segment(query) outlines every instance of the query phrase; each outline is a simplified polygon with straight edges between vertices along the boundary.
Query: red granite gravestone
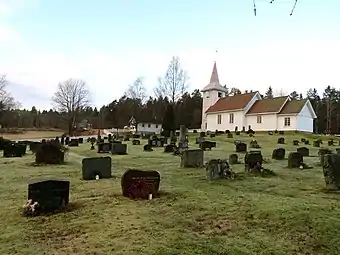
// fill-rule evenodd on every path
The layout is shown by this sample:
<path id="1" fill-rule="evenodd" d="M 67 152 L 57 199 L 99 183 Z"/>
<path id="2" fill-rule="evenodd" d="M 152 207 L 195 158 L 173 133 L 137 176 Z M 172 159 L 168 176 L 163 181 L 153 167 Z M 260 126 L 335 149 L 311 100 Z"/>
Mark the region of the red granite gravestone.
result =
<path id="1" fill-rule="evenodd" d="M 144 171 L 133 169 L 128 169 L 123 175 L 121 180 L 122 192 L 123 196 L 128 197 L 134 199 L 148 199 L 151 193 L 153 198 L 158 196 L 160 180 L 160 174 L 156 171 Z"/>

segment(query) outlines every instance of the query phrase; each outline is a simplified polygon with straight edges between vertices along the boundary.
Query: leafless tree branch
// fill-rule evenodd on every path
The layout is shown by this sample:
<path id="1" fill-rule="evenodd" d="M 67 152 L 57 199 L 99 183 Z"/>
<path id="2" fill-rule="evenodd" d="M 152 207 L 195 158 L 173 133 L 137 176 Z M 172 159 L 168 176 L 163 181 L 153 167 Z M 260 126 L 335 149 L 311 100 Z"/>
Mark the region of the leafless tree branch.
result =
<path id="1" fill-rule="evenodd" d="M 175 102 L 187 91 L 188 87 L 188 77 L 185 71 L 181 68 L 179 58 L 177 57 L 173 57 L 169 65 L 166 73 L 164 78 L 159 77 L 158 82 L 158 86 L 154 90 L 156 97 L 168 97 L 171 102 Z"/>
<path id="2" fill-rule="evenodd" d="M 130 85 L 125 93 L 125 94 L 128 98 L 135 99 L 139 99 L 142 101 L 144 101 L 146 97 L 146 89 L 144 86 L 142 77 L 138 77 L 134 82 L 134 83 Z"/>
<path id="3" fill-rule="evenodd" d="M 7 92 L 6 88 L 9 83 L 6 77 L 6 75 L 0 75 L 0 110 L 4 110 L 15 109 L 19 108 L 22 105 L 18 102 L 15 102 L 15 101 L 12 95 L 8 92 Z"/>

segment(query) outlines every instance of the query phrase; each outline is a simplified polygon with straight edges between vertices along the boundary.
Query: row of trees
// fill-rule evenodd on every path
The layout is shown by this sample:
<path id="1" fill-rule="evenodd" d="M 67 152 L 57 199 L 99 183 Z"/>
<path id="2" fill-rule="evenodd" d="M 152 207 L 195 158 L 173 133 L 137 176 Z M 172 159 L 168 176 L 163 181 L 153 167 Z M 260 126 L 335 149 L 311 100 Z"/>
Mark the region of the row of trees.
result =
<path id="1" fill-rule="evenodd" d="M 96 128 L 105 128 L 114 127 L 121 128 L 127 125 L 132 116 L 141 121 L 148 121 L 153 120 L 166 125 L 176 128 L 183 124 L 190 128 L 200 128 L 202 112 L 202 96 L 198 89 L 188 93 L 188 75 L 181 67 L 179 57 L 173 57 L 164 76 L 159 79 L 159 84 L 154 88 L 155 97 L 147 96 L 146 90 L 141 77 L 137 78 L 133 84 L 129 85 L 125 94 L 121 98 L 103 106 L 99 109 L 91 107 L 91 93 L 84 80 L 70 79 L 60 83 L 52 99 L 54 109 L 41 111 L 37 110 L 34 106 L 29 110 L 20 110 L 20 105 L 7 91 L 5 87 L 9 84 L 5 76 L 0 76 L 0 123 L 2 127 L 41 128 L 60 128 L 72 133 L 75 124 L 82 120 L 86 119 Z M 321 133 L 340 133 L 340 90 L 327 86 L 322 95 L 318 94 L 317 90 L 312 88 L 308 90 L 305 96 L 294 91 L 289 95 L 296 100 L 309 98 L 319 118 L 315 121 L 315 131 Z M 275 96 L 273 90 L 270 86 L 263 96 L 265 98 L 271 98 Z M 228 94 L 233 95 L 241 93 L 238 88 L 230 88 Z M 170 126 L 169 120 L 164 120 L 165 115 L 172 115 L 168 112 L 174 111 Z M 279 95 L 286 95 L 281 91 Z"/>

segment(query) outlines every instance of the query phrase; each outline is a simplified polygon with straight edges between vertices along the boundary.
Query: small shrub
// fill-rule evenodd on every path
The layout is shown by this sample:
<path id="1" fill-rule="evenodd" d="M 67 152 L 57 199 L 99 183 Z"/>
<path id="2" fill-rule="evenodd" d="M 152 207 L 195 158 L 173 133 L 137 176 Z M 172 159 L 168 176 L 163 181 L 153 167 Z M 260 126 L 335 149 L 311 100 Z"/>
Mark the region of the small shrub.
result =
<path id="1" fill-rule="evenodd" d="M 35 161 L 36 164 L 60 164 L 64 163 L 65 157 L 65 153 L 68 151 L 67 148 L 60 144 L 52 140 L 53 141 L 47 141 L 42 143 L 37 146 L 35 156 L 36 156 Z"/>

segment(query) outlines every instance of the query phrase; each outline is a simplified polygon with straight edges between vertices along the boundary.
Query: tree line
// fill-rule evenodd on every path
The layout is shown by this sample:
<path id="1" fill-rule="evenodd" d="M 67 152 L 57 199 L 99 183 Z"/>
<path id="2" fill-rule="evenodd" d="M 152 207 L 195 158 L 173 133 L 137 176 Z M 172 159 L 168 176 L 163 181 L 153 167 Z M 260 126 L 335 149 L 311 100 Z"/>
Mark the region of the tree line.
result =
<path id="1" fill-rule="evenodd" d="M 154 90 L 154 96 L 148 96 L 143 81 L 143 77 L 138 77 L 127 89 L 124 95 L 99 109 L 91 106 L 91 93 L 85 81 L 78 79 L 69 79 L 59 83 L 56 91 L 51 100 L 53 104 L 53 109 L 47 110 L 38 110 L 34 106 L 30 109 L 20 109 L 20 104 L 6 89 L 10 84 L 5 75 L 0 76 L 0 124 L 2 128 L 53 128 L 67 130 L 71 135 L 79 121 L 86 120 L 92 124 L 92 128 L 122 128 L 128 125 L 129 121 L 132 116 L 139 121 L 153 121 L 164 124 L 169 121 L 164 119 L 164 115 L 169 115 L 169 106 L 173 112 L 173 118 L 172 122 L 173 128 L 178 129 L 181 124 L 193 129 L 199 129 L 201 125 L 202 107 L 203 98 L 199 90 L 188 91 L 188 84 L 189 78 L 186 71 L 182 68 L 178 57 L 172 57 L 164 76 L 158 78 L 158 83 Z M 340 133 L 340 91 L 331 86 L 327 86 L 321 95 L 315 88 L 308 89 L 304 95 L 294 91 L 288 95 L 294 100 L 309 98 L 318 118 L 314 121 L 314 131 L 318 133 Z M 269 87 L 262 98 L 270 98 L 274 97 L 273 87 Z M 229 88 L 229 96 L 242 93 L 238 88 Z M 278 95 L 283 96 L 287 94 L 281 91 Z M 245 94 L 253 90 L 244 90 Z"/>

